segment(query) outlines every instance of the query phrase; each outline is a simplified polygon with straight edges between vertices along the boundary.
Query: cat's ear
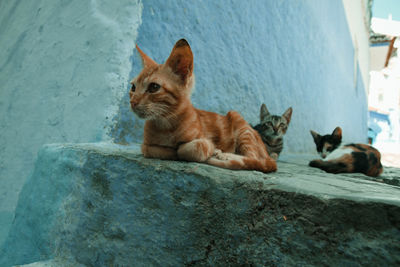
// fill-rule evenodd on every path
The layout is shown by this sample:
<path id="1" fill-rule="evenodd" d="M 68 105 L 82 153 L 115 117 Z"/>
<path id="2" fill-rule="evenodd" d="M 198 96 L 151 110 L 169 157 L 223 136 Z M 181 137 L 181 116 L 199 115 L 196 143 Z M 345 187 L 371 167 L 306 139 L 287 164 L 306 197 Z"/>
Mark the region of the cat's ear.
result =
<path id="1" fill-rule="evenodd" d="M 291 120 L 292 112 L 292 107 L 289 107 L 283 114 L 282 116 L 285 117 L 286 121 L 287 119 L 287 124 L 289 124 Z"/>
<path id="2" fill-rule="evenodd" d="M 312 130 L 310 130 L 310 132 L 314 140 L 315 144 L 318 144 L 321 138 L 321 135 L 320 135 L 314 131 Z"/>
<path id="3" fill-rule="evenodd" d="M 177 41 L 171 52 L 169 57 L 165 63 L 165 65 L 171 68 L 171 70 L 181 78 L 182 82 L 186 82 L 187 78 L 191 76 L 193 71 L 193 55 L 190 47 L 188 43 L 185 39 L 180 39 L 182 40 Z"/>
<path id="4" fill-rule="evenodd" d="M 142 60 L 143 67 L 149 67 L 155 65 L 157 65 L 157 63 L 148 56 L 140 49 L 138 45 L 136 45 L 136 48 L 140 55 Z"/>
<path id="5" fill-rule="evenodd" d="M 260 108 L 260 122 L 263 122 L 266 118 L 270 114 L 265 104 L 263 103 Z"/>
<path id="6" fill-rule="evenodd" d="M 332 135 L 336 140 L 340 142 L 342 138 L 342 129 L 340 127 L 336 127 L 332 133 Z"/>

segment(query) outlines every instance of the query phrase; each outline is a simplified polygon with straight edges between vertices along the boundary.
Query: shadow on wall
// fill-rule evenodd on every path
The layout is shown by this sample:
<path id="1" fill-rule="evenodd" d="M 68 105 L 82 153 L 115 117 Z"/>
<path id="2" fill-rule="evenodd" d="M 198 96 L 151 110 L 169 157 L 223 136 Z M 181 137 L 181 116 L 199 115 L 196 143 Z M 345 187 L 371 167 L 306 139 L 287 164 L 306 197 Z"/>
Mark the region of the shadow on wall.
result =
<path id="1" fill-rule="evenodd" d="M 230 1 L 209 2 L 206 7 L 200 2 L 167 2 L 155 1 L 145 1 L 137 42 L 143 51 L 159 63 L 164 63 L 177 39 L 184 38 L 188 40 L 194 52 L 194 72 L 196 76 L 196 87 L 192 96 L 192 101 L 195 107 L 223 114 L 231 110 L 239 111 L 247 121 L 254 125 L 258 123 L 260 103 L 265 103 L 273 114 L 282 114 L 288 106 L 293 106 L 293 118 L 285 139 L 285 150 L 289 152 L 313 152 L 315 148 L 309 133 L 310 128 L 322 132 L 327 132 L 339 125 L 343 128 L 345 140 L 364 143 L 367 139 L 367 107 L 364 87 L 358 69 L 356 86 L 354 86 L 353 48 L 343 7 L 341 1 L 327 1 L 317 4 L 306 1 L 260 1 L 252 5 L 238 0 L 233 7 Z M 110 134 L 116 142 L 122 144 L 142 141 L 143 121 L 136 118 L 130 110 L 128 92 L 130 88 L 126 88 L 126 93 L 117 116 L 113 119 L 116 123 Z M 141 63 L 139 57 L 135 51 L 132 61 L 132 78 L 141 71 Z"/>

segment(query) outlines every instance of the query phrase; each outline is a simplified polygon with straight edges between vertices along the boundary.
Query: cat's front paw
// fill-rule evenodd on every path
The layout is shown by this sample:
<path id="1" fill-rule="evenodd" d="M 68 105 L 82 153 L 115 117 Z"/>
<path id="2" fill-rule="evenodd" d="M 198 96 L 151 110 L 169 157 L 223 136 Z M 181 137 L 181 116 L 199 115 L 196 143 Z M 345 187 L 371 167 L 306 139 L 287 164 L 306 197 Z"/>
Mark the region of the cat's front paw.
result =
<path id="1" fill-rule="evenodd" d="M 214 156 L 217 159 L 226 161 L 224 160 L 228 160 L 228 158 L 226 154 L 219 149 L 215 149 L 213 154 L 213 158 Z"/>
<path id="2" fill-rule="evenodd" d="M 312 167 L 319 167 L 321 165 L 322 161 L 323 160 L 319 160 L 320 159 L 316 160 L 313 160 L 309 162 L 309 166 Z"/>

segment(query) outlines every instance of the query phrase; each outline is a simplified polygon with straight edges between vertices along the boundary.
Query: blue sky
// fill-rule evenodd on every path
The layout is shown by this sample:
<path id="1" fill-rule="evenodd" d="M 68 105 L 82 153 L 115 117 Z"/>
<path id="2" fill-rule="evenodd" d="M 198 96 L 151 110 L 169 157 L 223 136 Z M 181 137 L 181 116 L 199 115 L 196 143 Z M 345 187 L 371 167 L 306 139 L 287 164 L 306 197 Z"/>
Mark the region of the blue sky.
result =
<path id="1" fill-rule="evenodd" d="M 400 21 L 400 0 L 373 0 L 372 12 L 372 16 L 374 17 L 383 18 L 388 18 L 388 14 L 392 14 L 392 19 L 395 20 Z"/>

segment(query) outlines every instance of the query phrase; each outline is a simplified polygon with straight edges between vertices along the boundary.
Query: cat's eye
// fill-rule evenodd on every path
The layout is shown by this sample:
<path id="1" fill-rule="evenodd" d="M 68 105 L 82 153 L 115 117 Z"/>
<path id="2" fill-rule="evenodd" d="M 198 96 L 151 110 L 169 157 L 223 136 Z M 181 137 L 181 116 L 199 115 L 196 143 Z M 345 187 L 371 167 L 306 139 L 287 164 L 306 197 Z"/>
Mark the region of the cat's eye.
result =
<path id="1" fill-rule="evenodd" d="M 273 127 L 273 126 L 272 122 L 267 122 L 267 126 L 272 127 Z"/>
<path id="2" fill-rule="evenodd" d="M 161 87 L 159 84 L 155 83 L 150 83 L 147 89 L 147 92 L 152 93 L 154 93 L 158 91 Z"/>
<path id="3" fill-rule="evenodd" d="M 135 84 L 132 84 L 131 91 L 134 92 L 135 92 L 136 86 L 135 88 Z"/>

